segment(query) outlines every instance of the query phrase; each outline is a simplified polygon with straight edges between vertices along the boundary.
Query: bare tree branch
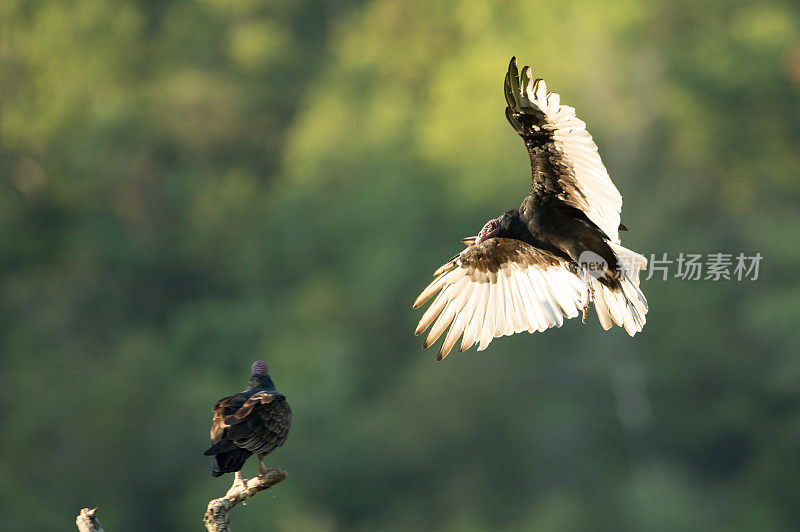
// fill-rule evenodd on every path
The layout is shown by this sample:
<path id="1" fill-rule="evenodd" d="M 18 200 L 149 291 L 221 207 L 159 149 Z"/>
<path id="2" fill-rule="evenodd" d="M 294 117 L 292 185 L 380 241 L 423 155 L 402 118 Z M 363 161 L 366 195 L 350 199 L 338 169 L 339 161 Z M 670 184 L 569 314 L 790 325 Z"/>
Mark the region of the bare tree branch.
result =
<path id="1" fill-rule="evenodd" d="M 288 475 L 278 467 L 272 467 L 259 476 L 248 480 L 246 486 L 234 485 L 224 497 L 210 501 L 204 519 L 204 524 L 209 532 L 230 532 L 229 512 L 233 507 L 259 492 L 270 488 L 285 479 Z"/>
<path id="2" fill-rule="evenodd" d="M 88 508 L 83 508 L 80 512 L 76 519 L 76 524 L 80 532 L 105 532 L 95 516 L 97 508 L 90 509 Z"/>

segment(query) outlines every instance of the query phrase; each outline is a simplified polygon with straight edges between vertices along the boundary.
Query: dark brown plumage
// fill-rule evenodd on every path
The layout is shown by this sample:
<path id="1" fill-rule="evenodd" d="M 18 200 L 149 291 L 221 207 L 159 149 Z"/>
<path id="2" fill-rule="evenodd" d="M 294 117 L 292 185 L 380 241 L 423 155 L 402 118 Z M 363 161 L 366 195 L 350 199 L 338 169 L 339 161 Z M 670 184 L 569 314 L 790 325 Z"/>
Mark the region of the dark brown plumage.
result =
<path id="1" fill-rule="evenodd" d="M 212 445 L 204 454 L 212 456 L 212 476 L 216 477 L 228 472 L 236 472 L 236 481 L 241 481 L 240 470 L 249 456 L 255 454 L 259 463 L 259 475 L 266 471 L 261 458 L 284 443 L 288 434 L 291 418 L 291 411 L 284 395 L 277 392 L 264 362 L 256 361 L 252 367 L 252 376 L 246 389 L 241 392 L 221 399 L 215 403 L 212 410 L 214 414 L 210 433 Z"/>

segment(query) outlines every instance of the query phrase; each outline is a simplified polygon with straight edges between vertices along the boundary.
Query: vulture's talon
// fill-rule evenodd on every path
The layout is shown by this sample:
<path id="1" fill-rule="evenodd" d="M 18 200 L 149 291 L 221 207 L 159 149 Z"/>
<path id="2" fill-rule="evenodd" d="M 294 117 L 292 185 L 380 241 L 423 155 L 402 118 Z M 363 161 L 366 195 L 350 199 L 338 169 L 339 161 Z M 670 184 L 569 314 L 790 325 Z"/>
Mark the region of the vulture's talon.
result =
<path id="1" fill-rule="evenodd" d="M 227 496 L 232 494 L 240 488 L 246 490 L 247 488 L 247 479 L 244 478 L 238 470 L 235 474 L 234 480 L 226 495 Z"/>
<path id="2" fill-rule="evenodd" d="M 594 290 L 590 282 L 587 286 L 587 290 L 585 295 L 583 299 L 582 314 L 582 323 L 586 324 L 586 320 L 590 304 L 593 302 L 594 296 Z"/>

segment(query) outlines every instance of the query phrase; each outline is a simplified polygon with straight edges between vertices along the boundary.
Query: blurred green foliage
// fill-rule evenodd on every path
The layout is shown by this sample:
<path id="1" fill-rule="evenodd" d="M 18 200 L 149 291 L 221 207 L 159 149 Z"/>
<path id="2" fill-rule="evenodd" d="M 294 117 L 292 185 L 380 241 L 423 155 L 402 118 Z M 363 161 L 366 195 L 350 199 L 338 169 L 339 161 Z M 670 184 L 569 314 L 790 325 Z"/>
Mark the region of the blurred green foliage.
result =
<path id="1" fill-rule="evenodd" d="M 0 492 L 4 525 L 14 530 L 67 530 L 82 506 L 99 506 L 106 530 L 198 530 L 206 501 L 225 492 L 229 479 L 211 479 L 204 451 L 212 401 L 243 387 L 251 360 L 265 359 L 295 412 L 288 444 L 266 460 L 288 470 L 289 480 L 234 512 L 235 529 L 314 530 L 791 530 L 800 527 L 800 341 L 797 336 L 800 199 L 800 5 L 790 0 L 491 2 L 180 0 L 5 0 L 0 5 L 0 291 Z M 486 353 L 468 352 L 437 364 L 412 333 L 419 315 L 409 306 L 434 270 L 489 218 L 519 202 L 527 190 L 528 162 L 521 143 L 503 117 L 502 77 L 511 55 L 517 55 L 587 121 L 624 199 L 625 245 L 645 253 L 761 252 L 765 259 L 758 282 L 644 281 L 651 308 L 648 326 L 634 338 L 573 320 L 557 330 L 496 340 Z"/>

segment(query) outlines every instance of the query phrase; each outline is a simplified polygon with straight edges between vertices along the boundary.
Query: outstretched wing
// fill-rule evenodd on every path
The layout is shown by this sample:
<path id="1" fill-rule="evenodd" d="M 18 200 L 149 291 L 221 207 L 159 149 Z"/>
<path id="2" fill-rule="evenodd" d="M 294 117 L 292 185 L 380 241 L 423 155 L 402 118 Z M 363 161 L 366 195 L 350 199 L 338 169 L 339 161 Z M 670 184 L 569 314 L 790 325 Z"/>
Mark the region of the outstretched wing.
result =
<path id="1" fill-rule="evenodd" d="M 620 214 L 622 203 L 621 195 L 611 180 L 601 160 L 596 146 L 583 121 L 576 117 L 574 108 L 560 104 L 560 96 L 556 93 L 548 92 L 544 80 L 540 79 L 533 80 L 530 67 L 525 66 L 520 77 L 517 67 L 516 58 L 512 58 L 504 85 L 507 104 L 506 113 L 507 119 L 523 139 L 530 157 L 532 169 L 532 193 L 540 195 L 554 194 L 566 204 L 579 209 L 615 243 L 619 243 Z"/>
<path id="2" fill-rule="evenodd" d="M 219 401 L 214 407 L 214 415 L 211 432 L 212 442 L 217 443 L 226 439 L 238 447 L 259 454 L 267 454 L 284 442 L 288 434 L 291 418 L 291 411 L 283 395 L 276 392 L 260 391 L 245 399 L 241 394 L 234 395 Z"/>
<path id="3" fill-rule="evenodd" d="M 431 346 L 446 329 L 450 327 L 437 356 L 439 361 L 447 355 L 461 336 L 460 353 L 478 342 L 478 351 L 485 349 L 493 338 L 525 331 L 542 331 L 553 326 L 562 326 L 564 319 L 578 316 L 585 283 L 555 256 L 518 240 L 506 238 L 491 238 L 479 244 L 471 245 L 435 272 L 435 279 L 420 295 L 414 303 L 414 308 L 420 307 L 434 295 L 438 294 L 419 322 L 415 334 L 419 335 L 432 325 L 423 347 Z"/>

